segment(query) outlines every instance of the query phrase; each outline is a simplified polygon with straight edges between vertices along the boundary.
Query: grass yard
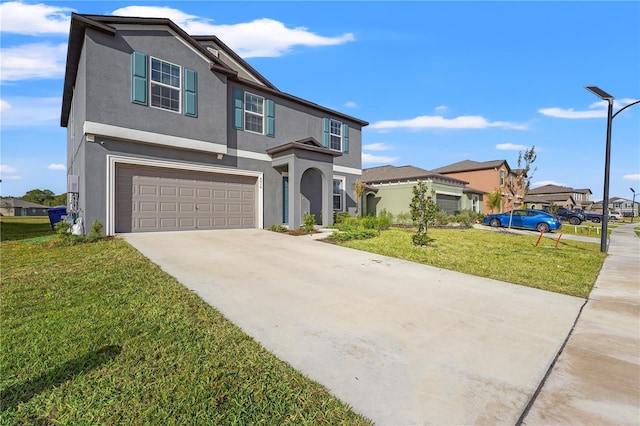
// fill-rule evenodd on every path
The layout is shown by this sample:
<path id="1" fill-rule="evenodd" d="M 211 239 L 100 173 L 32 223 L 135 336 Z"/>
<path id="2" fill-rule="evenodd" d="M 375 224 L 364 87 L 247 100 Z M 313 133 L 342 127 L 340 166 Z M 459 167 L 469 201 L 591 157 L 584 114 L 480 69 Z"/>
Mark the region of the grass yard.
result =
<path id="1" fill-rule="evenodd" d="M 8 241 L 50 235 L 54 234 L 54 231 L 52 230 L 48 216 L 0 216 L 0 241 Z"/>
<path id="2" fill-rule="evenodd" d="M 522 235 L 505 232 L 493 232 L 476 229 L 430 229 L 427 234 L 435 240 L 427 247 L 414 247 L 410 239 L 415 230 L 393 228 L 381 233 L 378 237 L 366 240 L 348 241 L 340 244 L 344 246 L 470 274 L 580 297 L 586 298 L 591 290 L 603 263 L 606 254 L 600 253 L 598 244 L 564 240 L 555 249 L 555 240 L 545 237 L 536 248 L 537 235 Z"/>
<path id="3" fill-rule="evenodd" d="M 101 240 L 97 243 L 51 247 L 56 235 L 18 240 L 16 236 L 31 234 L 33 228 L 23 231 L 10 227 L 3 217 L 2 230 L 9 240 L 1 243 L 1 281 L 2 315 L 0 319 L 0 368 L 2 372 L 0 384 L 0 425 L 35 424 L 97 425 L 101 424 L 154 425 L 240 424 L 329 424 L 360 425 L 369 423 L 327 392 L 325 388 L 302 375 L 267 351 L 251 338 L 120 239 Z"/>

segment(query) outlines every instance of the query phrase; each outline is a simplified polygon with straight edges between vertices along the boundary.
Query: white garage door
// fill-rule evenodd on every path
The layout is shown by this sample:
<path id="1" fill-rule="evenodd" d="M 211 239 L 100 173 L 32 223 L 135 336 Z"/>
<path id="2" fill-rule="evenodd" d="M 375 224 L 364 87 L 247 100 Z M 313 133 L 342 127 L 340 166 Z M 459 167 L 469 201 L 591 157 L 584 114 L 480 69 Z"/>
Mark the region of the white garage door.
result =
<path id="1" fill-rule="evenodd" d="M 116 165 L 115 232 L 140 232 L 209 229 L 255 228 L 257 223 L 257 195 L 257 178 L 253 177 L 177 170 L 128 165 Z"/>

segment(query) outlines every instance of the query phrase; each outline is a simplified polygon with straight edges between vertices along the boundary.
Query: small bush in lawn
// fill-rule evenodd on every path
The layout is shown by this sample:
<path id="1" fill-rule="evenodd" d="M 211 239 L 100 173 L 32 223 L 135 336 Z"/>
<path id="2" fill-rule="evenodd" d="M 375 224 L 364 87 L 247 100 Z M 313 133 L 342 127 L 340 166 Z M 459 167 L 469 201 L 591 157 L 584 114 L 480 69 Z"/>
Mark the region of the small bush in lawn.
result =
<path id="1" fill-rule="evenodd" d="M 337 224 L 343 223 L 345 220 L 351 217 L 349 213 L 347 212 L 336 212 L 334 218 L 334 223 Z"/>
<path id="2" fill-rule="evenodd" d="M 367 216 L 362 218 L 361 217 L 360 223 L 364 229 L 377 229 L 378 225 L 378 222 L 377 217 L 373 216 Z"/>
<path id="3" fill-rule="evenodd" d="M 303 224 L 302 228 L 307 232 L 310 232 L 314 231 L 314 226 L 315 228 L 316 222 L 315 215 L 313 214 L 305 213 L 303 217 Z"/>
<path id="4" fill-rule="evenodd" d="M 94 221 L 91 226 L 91 230 L 87 238 L 88 241 L 91 242 L 97 241 L 103 238 L 104 238 L 104 233 L 103 226 L 98 220 L 94 220 Z"/>
<path id="5" fill-rule="evenodd" d="M 411 225 L 412 223 L 411 213 L 409 212 L 402 212 L 398 214 L 397 214 L 395 218 L 395 224 L 407 225 Z"/>
<path id="6" fill-rule="evenodd" d="M 267 229 L 273 232 L 283 233 L 287 231 L 287 227 L 283 226 L 285 225 L 277 224 L 273 224 Z"/>
<path id="7" fill-rule="evenodd" d="M 349 215 L 342 217 L 341 221 L 333 226 L 341 231 L 345 231 L 354 230 L 359 228 L 361 219 L 353 216 Z"/>
<path id="8" fill-rule="evenodd" d="M 357 229 L 344 232 L 335 232 L 331 234 L 328 238 L 329 240 L 339 242 L 343 241 L 358 240 L 367 239 L 375 237 L 378 235 L 378 231 L 371 229 Z"/>
<path id="9" fill-rule="evenodd" d="M 377 229 L 381 231 L 381 230 L 385 230 L 389 229 L 392 223 L 394 218 L 393 214 L 385 209 L 381 209 L 383 210 L 379 213 L 378 218 Z"/>

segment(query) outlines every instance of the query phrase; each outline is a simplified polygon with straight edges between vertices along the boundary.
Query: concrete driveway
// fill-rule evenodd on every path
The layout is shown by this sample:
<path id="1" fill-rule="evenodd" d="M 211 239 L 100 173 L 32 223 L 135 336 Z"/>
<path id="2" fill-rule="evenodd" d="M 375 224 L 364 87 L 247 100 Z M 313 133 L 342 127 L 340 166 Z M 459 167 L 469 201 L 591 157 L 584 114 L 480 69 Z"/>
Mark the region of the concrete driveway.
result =
<path id="1" fill-rule="evenodd" d="M 467 275 L 314 241 L 308 237 L 295 237 L 262 230 L 231 230 L 132 234 L 121 235 L 124 239 L 215 308 L 281 359 L 324 386 L 355 410 L 381 425 L 440 424 L 515 424 L 520 417 L 572 327 L 584 300 L 577 298 Z"/>

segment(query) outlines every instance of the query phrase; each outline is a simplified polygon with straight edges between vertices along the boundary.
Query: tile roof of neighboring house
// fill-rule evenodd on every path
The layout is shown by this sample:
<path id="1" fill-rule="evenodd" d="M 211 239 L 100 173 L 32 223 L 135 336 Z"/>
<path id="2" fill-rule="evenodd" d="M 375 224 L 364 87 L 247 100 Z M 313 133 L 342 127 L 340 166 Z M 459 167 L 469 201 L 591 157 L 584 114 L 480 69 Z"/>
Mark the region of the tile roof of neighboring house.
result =
<path id="1" fill-rule="evenodd" d="M 469 187 L 465 187 L 464 189 L 463 187 L 463 193 L 472 193 L 481 194 L 485 194 L 489 193 L 487 191 Z"/>
<path id="2" fill-rule="evenodd" d="M 585 193 L 587 192 L 592 193 L 590 189 L 576 189 L 569 187 L 562 186 L 550 184 L 529 190 L 529 194 L 543 194 L 562 193 L 566 193 L 570 194 L 577 193 Z"/>
<path id="3" fill-rule="evenodd" d="M 52 206 L 47 206 L 43 205 L 22 200 L 23 199 L 10 197 L 11 198 L 2 198 L 0 201 L 0 207 L 5 208 L 49 208 Z"/>
<path id="4" fill-rule="evenodd" d="M 550 202 L 547 198 L 543 196 L 535 195 L 528 194 L 524 201 L 528 203 L 548 203 Z"/>
<path id="5" fill-rule="evenodd" d="M 465 160 L 460 162 L 454 163 L 449 165 L 434 169 L 433 172 L 438 173 L 444 174 L 448 173 L 461 172 L 481 170 L 499 168 L 503 164 L 505 164 L 508 170 L 511 170 L 506 160 L 495 160 L 483 162 L 474 161 L 470 160 Z"/>
<path id="6" fill-rule="evenodd" d="M 71 107 L 71 103 L 86 29 L 89 28 L 107 35 L 114 36 L 117 32 L 115 25 L 122 24 L 145 25 L 154 26 L 163 25 L 169 28 L 174 32 L 186 43 L 196 50 L 209 61 L 210 70 L 225 74 L 228 79 L 253 87 L 296 103 L 311 107 L 345 119 L 351 120 L 365 127 L 370 123 L 280 91 L 271 83 L 215 36 L 191 36 L 168 18 L 152 18 L 78 14 L 72 12 L 67 53 L 67 59 L 63 89 L 63 94 L 60 125 L 67 128 Z M 212 41 L 251 74 L 259 83 L 253 82 L 239 76 L 237 71 L 233 69 L 205 47 L 201 42 Z"/>
<path id="7" fill-rule="evenodd" d="M 468 183 L 462 180 L 457 179 L 416 167 L 410 165 L 397 167 L 390 165 L 386 165 L 367 169 L 364 169 L 362 175 L 361 180 L 369 184 L 374 183 L 392 182 L 425 179 L 436 179 L 464 185 Z"/>
<path id="8" fill-rule="evenodd" d="M 525 201 L 529 201 L 530 197 L 535 196 L 537 200 L 540 200 L 548 202 L 556 202 L 560 201 L 564 202 L 570 199 L 573 204 L 576 204 L 572 196 L 565 193 L 549 194 L 532 194 L 529 192 Z"/>

